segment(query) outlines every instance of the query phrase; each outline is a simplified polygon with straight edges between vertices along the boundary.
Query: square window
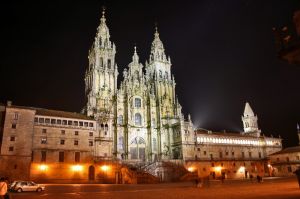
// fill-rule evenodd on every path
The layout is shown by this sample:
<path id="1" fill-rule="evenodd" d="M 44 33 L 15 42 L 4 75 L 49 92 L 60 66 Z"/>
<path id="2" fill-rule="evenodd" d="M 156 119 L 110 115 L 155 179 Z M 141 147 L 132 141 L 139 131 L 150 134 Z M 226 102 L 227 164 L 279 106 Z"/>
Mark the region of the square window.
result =
<path id="1" fill-rule="evenodd" d="M 13 135 L 11 138 L 10 136 L 10 141 L 15 141 L 15 137 Z"/>
<path id="2" fill-rule="evenodd" d="M 93 136 L 93 132 L 89 132 L 89 136 Z"/>
<path id="3" fill-rule="evenodd" d="M 72 121 L 68 121 L 68 125 L 72 125 L 73 122 Z"/>
<path id="4" fill-rule="evenodd" d="M 79 122 L 79 126 L 83 126 L 83 122 Z"/>
<path id="5" fill-rule="evenodd" d="M 42 129 L 42 133 L 47 133 L 47 129 Z"/>
<path id="6" fill-rule="evenodd" d="M 226 155 L 227 157 L 229 153 L 226 151 Z"/>
<path id="7" fill-rule="evenodd" d="M 78 121 L 74 121 L 74 126 L 78 126 Z"/>
<path id="8" fill-rule="evenodd" d="M 79 141 L 78 143 L 78 140 L 75 140 L 74 143 L 74 145 L 78 145 Z"/>
<path id="9" fill-rule="evenodd" d="M 75 131 L 75 135 L 78 136 L 79 134 L 79 132 L 77 131 Z"/>
<path id="10" fill-rule="evenodd" d="M 9 151 L 14 151 L 14 147 L 12 145 L 10 148 L 9 146 Z"/>
<path id="11" fill-rule="evenodd" d="M 34 119 L 35 124 L 36 123 L 38 122 L 38 118 L 36 116 Z"/>
<path id="12" fill-rule="evenodd" d="M 56 120 L 55 119 L 51 119 L 51 124 L 56 124 Z"/>
<path id="13" fill-rule="evenodd" d="M 57 120 L 57 124 L 61 125 L 59 124 L 61 124 L 61 120 Z"/>
<path id="14" fill-rule="evenodd" d="M 12 125 L 12 129 L 16 129 L 16 124 L 13 123 Z"/>
<path id="15" fill-rule="evenodd" d="M 42 138 L 41 140 L 41 144 L 47 144 L 47 138 Z"/>
<path id="16" fill-rule="evenodd" d="M 234 152 L 232 152 L 232 156 L 234 156 Z"/>
<path id="17" fill-rule="evenodd" d="M 93 127 L 93 123 L 89 123 L 89 127 Z"/>
<path id="18" fill-rule="evenodd" d="M 67 120 L 63 120 L 62 123 L 63 125 L 67 125 Z"/>
<path id="19" fill-rule="evenodd" d="M 44 123 L 44 118 L 39 118 L 39 123 Z"/>
<path id="20" fill-rule="evenodd" d="M 200 148 L 197 148 L 197 151 L 200 151 Z"/>
<path id="21" fill-rule="evenodd" d="M 65 130 L 61 130 L 61 134 L 64 135 L 65 135 Z"/>
<path id="22" fill-rule="evenodd" d="M 84 122 L 84 127 L 88 127 L 88 122 Z"/>
<path id="23" fill-rule="evenodd" d="M 204 151 L 204 155 L 206 155 L 206 151 Z"/>
<path id="24" fill-rule="evenodd" d="M 63 145 L 65 144 L 65 140 L 60 140 L 60 144 Z"/>
<path id="25" fill-rule="evenodd" d="M 89 146 L 93 146 L 93 141 L 89 141 Z"/>
<path id="26" fill-rule="evenodd" d="M 48 118 L 46 118 L 45 121 L 46 124 L 49 124 L 50 123 L 50 119 Z"/>

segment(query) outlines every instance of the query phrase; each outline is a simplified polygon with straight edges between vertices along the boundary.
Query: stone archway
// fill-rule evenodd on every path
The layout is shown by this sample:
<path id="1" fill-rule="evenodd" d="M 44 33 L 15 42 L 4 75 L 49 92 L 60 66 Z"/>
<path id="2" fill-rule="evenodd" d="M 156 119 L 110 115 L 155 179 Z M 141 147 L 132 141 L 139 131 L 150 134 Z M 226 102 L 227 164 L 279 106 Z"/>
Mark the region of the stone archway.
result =
<path id="1" fill-rule="evenodd" d="M 92 164 L 90 167 L 89 165 L 89 169 L 88 176 L 89 180 L 95 180 L 95 168 Z"/>

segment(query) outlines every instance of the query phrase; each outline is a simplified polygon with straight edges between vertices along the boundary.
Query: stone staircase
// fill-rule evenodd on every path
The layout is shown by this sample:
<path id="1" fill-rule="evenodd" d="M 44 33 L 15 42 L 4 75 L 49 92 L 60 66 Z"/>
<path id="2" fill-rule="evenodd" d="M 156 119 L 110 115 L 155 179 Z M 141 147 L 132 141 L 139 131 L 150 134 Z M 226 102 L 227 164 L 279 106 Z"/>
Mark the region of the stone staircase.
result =
<path id="1" fill-rule="evenodd" d="M 158 162 L 154 162 L 150 164 L 143 166 L 142 169 L 145 172 L 157 177 L 158 178 L 160 182 L 173 182 L 180 181 L 182 176 L 186 175 L 189 173 L 182 164 L 175 163 L 170 161 L 160 161 Z"/>

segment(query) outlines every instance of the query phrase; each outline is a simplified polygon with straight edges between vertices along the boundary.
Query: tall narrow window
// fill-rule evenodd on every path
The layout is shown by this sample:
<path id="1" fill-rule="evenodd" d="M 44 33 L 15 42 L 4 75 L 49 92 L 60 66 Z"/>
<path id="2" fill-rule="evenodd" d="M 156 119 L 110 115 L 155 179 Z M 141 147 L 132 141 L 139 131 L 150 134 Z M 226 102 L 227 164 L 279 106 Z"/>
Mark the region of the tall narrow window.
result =
<path id="1" fill-rule="evenodd" d="M 165 72 L 165 78 L 168 79 L 168 72 Z"/>
<path id="2" fill-rule="evenodd" d="M 17 114 L 19 113 L 14 113 L 14 118 L 12 119 L 17 120 L 18 120 L 19 115 Z"/>
<path id="3" fill-rule="evenodd" d="M 252 157 L 252 153 L 250 151 L 249 153 L 249 157 L 251 158 Z"/>
<path id="4" fill-rule="evenodd" d="M 100 61 L 100 67 L 103 67 L 103 58 L 101 56 Z"/>
<path id="5" fill-rule="evenodd" d="M 261 152 L 259 152 L 258 156 L 259 154 L 259 158 L 261 158 Z"/>
<path id="6" fill-rule="evenodd" d="M 46 162 L 46 151 L 41 151 L 41 162 Z"/>
<path id="7" fill-rule="evenodd" d="M 142 118 L 140 113 L 136 113 L 135 116 L 135 125 L 141 125 L 142 123 Z"/>
<path id="8" fill-rule="evenodd" d="M 80 162 L 80 152 L 75 152 L 75 162 Z"/>
<path id="9" fill-rule="evenodd" d="M 118 120 L 118 124 L 121 125 L 123 124 L 123 116 L 121 115 L 119 115 Z"/>
<path id="10" fill-rule="evenodd" d="M 244 158 L 245 157 L 245 153 L 243 151 L 242 153 L 242 158 Z"/>
<path id="11" fill-rule="evenodd" d="M 156 138 L 153 138 L 153 144 L 152 142 L 153 146 L 153 151 L 157 151 L 157 143 Z"/>
<path id="12" fill-rule="evenodd" d="M 159 70 L 159 78 L 162 78 L 162 72 L 163 71 Z"/>
<path id="13" fill-rule="evenodd" d="M 107 61 L 107 65 L 108 69 L 111 69 L 111 60 L 109 58 Z"/>
<path id="14" fill-rule="evenodd" d="M 64 152 L 59 152 L 59 162 L 64 162 Z"/>
<path id="15" fill-rule="evenodd" d="M 135 106 L 136 108 L 140 108 L 141 106 L 141 99 L 139 98 L 135 98 Z"/>

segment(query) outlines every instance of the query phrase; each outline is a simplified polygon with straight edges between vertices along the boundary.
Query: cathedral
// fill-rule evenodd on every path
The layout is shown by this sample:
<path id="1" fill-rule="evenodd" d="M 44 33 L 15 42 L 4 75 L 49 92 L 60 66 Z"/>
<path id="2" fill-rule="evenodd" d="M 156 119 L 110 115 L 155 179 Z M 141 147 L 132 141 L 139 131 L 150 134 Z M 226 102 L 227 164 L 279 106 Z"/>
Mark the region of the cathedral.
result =
<path id="1" fill-rule="evenodd" d="M 175 91 L 175 79 L 171 72 L 171 59 L 167 54 L 156 27 L 149 57 L 145 64 L 140 63 L 137 48 L 133 47 L 132 61 L 123 72 L 123 79 L 118 87 L 118 67 L 115 60 L 116 46 L 110 39 L 110 35 L 105 16 L 103 11 L 94 41 L 89 51 L 88 57 L 89 63 L 85 75 L 85 90 L 87 101 L 82 113 L 77 113 L 33 107 L 13 105 L 9 100 L 6 105 L 0 103 L 0 174 L 15 179 L 27 179 L 45 182 L 77 182 L 84 183 L 88 182 L 111 183 L 150 183 L 162 181 L 175 181 L 188 179 L 192 175 L 214 178 L 222 177 L 231 178 L 246 178 L 251 175 L 273 175 L 277 172 L 268 161 L 269 156 L 282 150 L 282 139 L 263 135 L 258 125 L 258 117 L 251 108 L 250 104 L 246 103 L 242 119 L 244 131 L 239 133 L 225 132 L 214 132 L 203 129 L 194 129 L 191 116 L 185 119 Z"/>
<path id="2" fill-rule="evenodd" d="M 96 144 L 99 148 L 97 156 L 102 157 L 108 157 L 113 156 L 123 160 L 142 161 L 152 161 L 182 158 L 182 143 L 186 136 L 181 135 L 193 134 L 193 127 L 190 118 L 188 122 L 185 122 L 175 91 L 176 82 L 171 72 L 171 61 L 170 57 L 166 55 L 164 46 L 159 36 L 158 31 L 156 27 L 149 57 L 149 59 L 144 65 L 140 63 L 137 48 L 133 48 L 132 62 L 128 64 L 128 69 L 123 70 L 123 80 L 118 88 L 117 84 L 118 72 L 118 67 L 115 60 L 116 46 L 110 39 L 109 29 L 106 24 L 105 12 L 103 11 L 100 24 L 93 44 L 89 52 L 89 65 L 85 77 L 85 82 L 87 99 L 86 114 L 98 120 L 100 132 L 99 143 Z"/>

